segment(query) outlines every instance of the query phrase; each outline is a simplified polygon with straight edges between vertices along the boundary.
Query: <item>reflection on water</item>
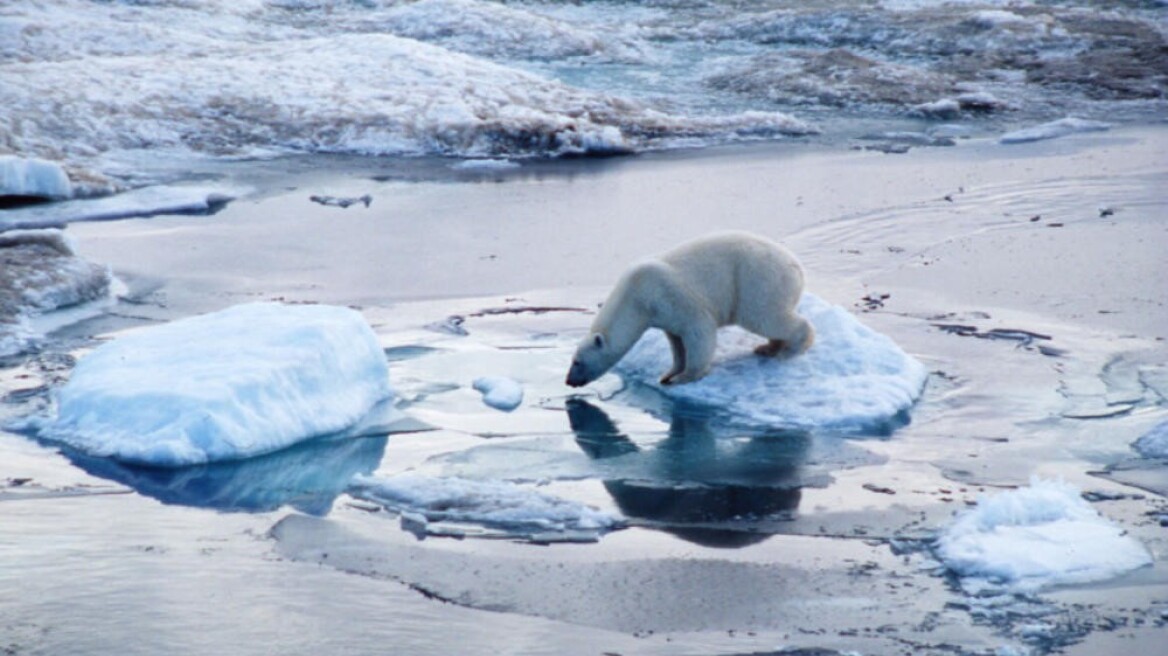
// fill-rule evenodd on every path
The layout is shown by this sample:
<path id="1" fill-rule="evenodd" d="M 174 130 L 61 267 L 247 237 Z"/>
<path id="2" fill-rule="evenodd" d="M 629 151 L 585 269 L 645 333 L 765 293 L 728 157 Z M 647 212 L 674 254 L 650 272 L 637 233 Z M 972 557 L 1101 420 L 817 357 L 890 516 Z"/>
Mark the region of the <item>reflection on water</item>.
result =
<path id="1" fill-rule="evenodd" d="M 625 516 L 663 524 L 666 531 L 694 543 L 716 547 L 740 547 L 764 541 L 770 534 L 750 532 L 750 519 L 793 516 L 801 500 L 801 486 L 808 482 L 801 471 L 812 438 L 805 432 L 779 432 L 740 438 L 716 435 L 708 417 L 679 411 L 673 413 L 668 437 L 647 453 L 620 431 L 606 413 L 583 399 L 573 398 L 567 401 L 567 412 L 578 445 L 591 459 L 602 460 L 640 453 L 642 458 L 651 459 L 652 478 L 645 479 L 609 479 L 604 484 Z"/>
<path id="2" fill-rule="evenodd" d="M 245 460 L 174 469 L 134 466 L 69 450 L 64 453 L 78 466 L 91 474 L 127 485 L 142 494 L 170 504 L 209 508 L 230 512 L 265 512 L 289 505 L 304 513 L 320 516 L 328 514 L 334 500 L 345 490 L 354 475 L 372 473 L 383 458 L 388 438 L 382 436 L 351 439 L 315 440 L 275 453 Z"/>

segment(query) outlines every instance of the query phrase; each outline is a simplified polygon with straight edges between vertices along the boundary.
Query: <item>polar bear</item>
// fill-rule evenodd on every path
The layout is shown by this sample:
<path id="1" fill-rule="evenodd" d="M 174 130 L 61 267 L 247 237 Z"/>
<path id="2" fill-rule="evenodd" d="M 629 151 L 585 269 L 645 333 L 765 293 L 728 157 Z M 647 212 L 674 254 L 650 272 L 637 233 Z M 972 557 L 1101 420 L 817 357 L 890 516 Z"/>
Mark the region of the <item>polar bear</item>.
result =
<path id="1" fill-rule="evenodd" d="M 579 343 L 565 382 L 576 388 L 596 380 L 620 360 L 650 326 L 665 331 L 673 354 L 673 366 L 661 379 L 662 384 L 690 383 L 707 374 L 715 351 L 718 327 L 733 324 L 769 339 L 754 351 L 763 356 L 793 356 L 807 351 L 814 339 L 813 326 L 794 311 L 804 287 L 804 272 L 795 257 L 782 246 L 749 233 L 720 233 L 685 244 L 656 258 L 638 263 L 621 277 L 592 324 L 589 334 Z"/>

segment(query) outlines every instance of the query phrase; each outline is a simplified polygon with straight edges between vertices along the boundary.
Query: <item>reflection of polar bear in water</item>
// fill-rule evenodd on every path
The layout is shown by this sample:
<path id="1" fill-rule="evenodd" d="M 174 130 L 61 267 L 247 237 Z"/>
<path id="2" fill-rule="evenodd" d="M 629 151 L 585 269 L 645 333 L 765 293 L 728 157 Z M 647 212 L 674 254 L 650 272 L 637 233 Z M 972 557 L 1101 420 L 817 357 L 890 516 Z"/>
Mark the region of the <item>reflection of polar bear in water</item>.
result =
<path id="1" fill-rule="evenodd" d="M 661 328 L 667 335 L 673 354 L 673 367 L 660 379 L 663 384 L 693 382 L 707 374 L 715 351 L 717 327 L 734 324 L 769 339 L 755 351 L 762 356 L 796 355 L 808 350 L 814 339 L 813 327 L 794 311 L 804 288 L 803 270 L 792 254 L 775 243 L 744 233 L 726 233 L 703 238 L 636 265 L 621 277 L 590 328 L 590 332 L 579 344 L 565 383 L 578 388 L 596 379 L 618 362 L 649 327 Z"/>

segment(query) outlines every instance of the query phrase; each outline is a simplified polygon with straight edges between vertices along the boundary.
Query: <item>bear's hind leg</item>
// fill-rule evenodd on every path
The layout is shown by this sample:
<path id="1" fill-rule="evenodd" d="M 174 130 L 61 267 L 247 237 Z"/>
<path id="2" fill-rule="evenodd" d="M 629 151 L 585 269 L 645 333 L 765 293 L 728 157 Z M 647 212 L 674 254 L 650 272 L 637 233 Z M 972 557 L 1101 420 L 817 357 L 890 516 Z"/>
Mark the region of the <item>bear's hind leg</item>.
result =
<path id="1" fill-rule="evenodd" d="M 765 343 L 755 348 L 753 353 L 765 357 L 774 357 L 784 350 L 785 346 L 785 342 L 783 340 L 775 339 L 770 339 Z"/>

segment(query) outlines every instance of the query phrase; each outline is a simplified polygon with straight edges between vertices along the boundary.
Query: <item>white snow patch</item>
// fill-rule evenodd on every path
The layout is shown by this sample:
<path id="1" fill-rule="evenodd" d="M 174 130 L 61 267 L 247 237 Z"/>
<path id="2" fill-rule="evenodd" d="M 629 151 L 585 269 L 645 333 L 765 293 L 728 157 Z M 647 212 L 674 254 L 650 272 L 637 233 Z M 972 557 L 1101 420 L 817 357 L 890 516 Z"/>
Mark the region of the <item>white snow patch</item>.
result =
<path id="1" fill-rule="evenodd" d="M 511 411 L 518 407 L 522 402 L 524 394 L 523 386 L 512 378 L 501 376 L 486 376 L 475 379 L 472 384 L 473 388 L 482 394 L 484 403 L 494 408 L 505 411 Z"/>
<path id="2" fill-rule="evenodd" d="M 1154 427 L 1148 432 L 1142 436 L 1133 443 L 1135 450 L 1145 457 L 1149 458 L 1168 459 L 1168 421 L 1164 421 Z"/>
<path id="3" fill-rule="evenodd" d="M 1080 494 L 1074 486 L 1062 482 L 1032 479 L 1030 486 L 980 498 L 977 507 L 962 514 L 943 531 L 936 544 L 936 553 L 945 566 L 962 578 L 963 588 L 974 590 L 989 586 L 1013 591 L 1030 592 L 1058 585 L 1083 583 L 1106 580 L 1151 563 L 1152 559 L 1147 549 L 1118 526 L 1100 515 Z"/>
<path id="4" fill-rule="evenodd" d="M 23 158 L 10 155 L 0 155 L 0 196 L 17 196 L 55 200 L 67 199 L 73 196 L 72 184 L 63 168 L 55 162 L 32 158 Z"/>
<path id="5" fill-rule="evenodd" d="M 1069 117 L 1063 119 L 1007 133 L 1000 138 L 1000 144 L 1017 144 L 1058 138 L 1072 134 L 1110 130 L 1111 125 L 1104 122 Z"/>
<path id="6" fill-rule="evenodd" d="M 388 367 L 373 331 L 358 312 L 346 308 L 318 305 L 291 306 L 260 303 L 231 307 L 223 311 L 138 330 L 100 346 L 79 362 L 68 382 L 56 392 L 57 417 L 39 419 L 30 425 L 43 437 L 95 455 L 138 464 L 173 467 L 244 458 L 272 452 L 313 437 L 341 432 L 356 425 L 380 402 L 389 397 Z"/>
<path id="7" fill-rule="evenodd" d="M 618 373 L 627 380 L 650 386 L 674 400 L 709 407 L 741 425 L 799 429 L 822 428 L 857 432 L 884 429 L 899 419 L 921 395 L 928 373 L 923 364 L 900 349 L 891 339 L 866 327 L 845 310 L 805 292 L 797 311 L 812 323 L 816 331 L 816 342 L 805 354 L 788 359 L 765 358 L 752 353 L 752 349 L 763 339 L 736 327 L 721 329 L 713 367 L 707 377 L 690 384 L 662 386 L 657 380 L 672 364 L 671 350 L 662 332 L 654 330 L 646 334 L 616 367 Z"/>
<path id="8" fill-rule="evenodd" d="M 389 476 L 356 476 L 348 492 L 354 496 L 380 505 L 392 511 L 422 523 L 468 524 L 503 530 L 517 537 L 568 532 L 585 532 L 595 535 L 619 527 L 622 521 L 617 517 L 584 504 L 535 491 L 529 486 L 500 481 L 480 481 L 454 477 L 433 477 L 410 473 Z"/>

